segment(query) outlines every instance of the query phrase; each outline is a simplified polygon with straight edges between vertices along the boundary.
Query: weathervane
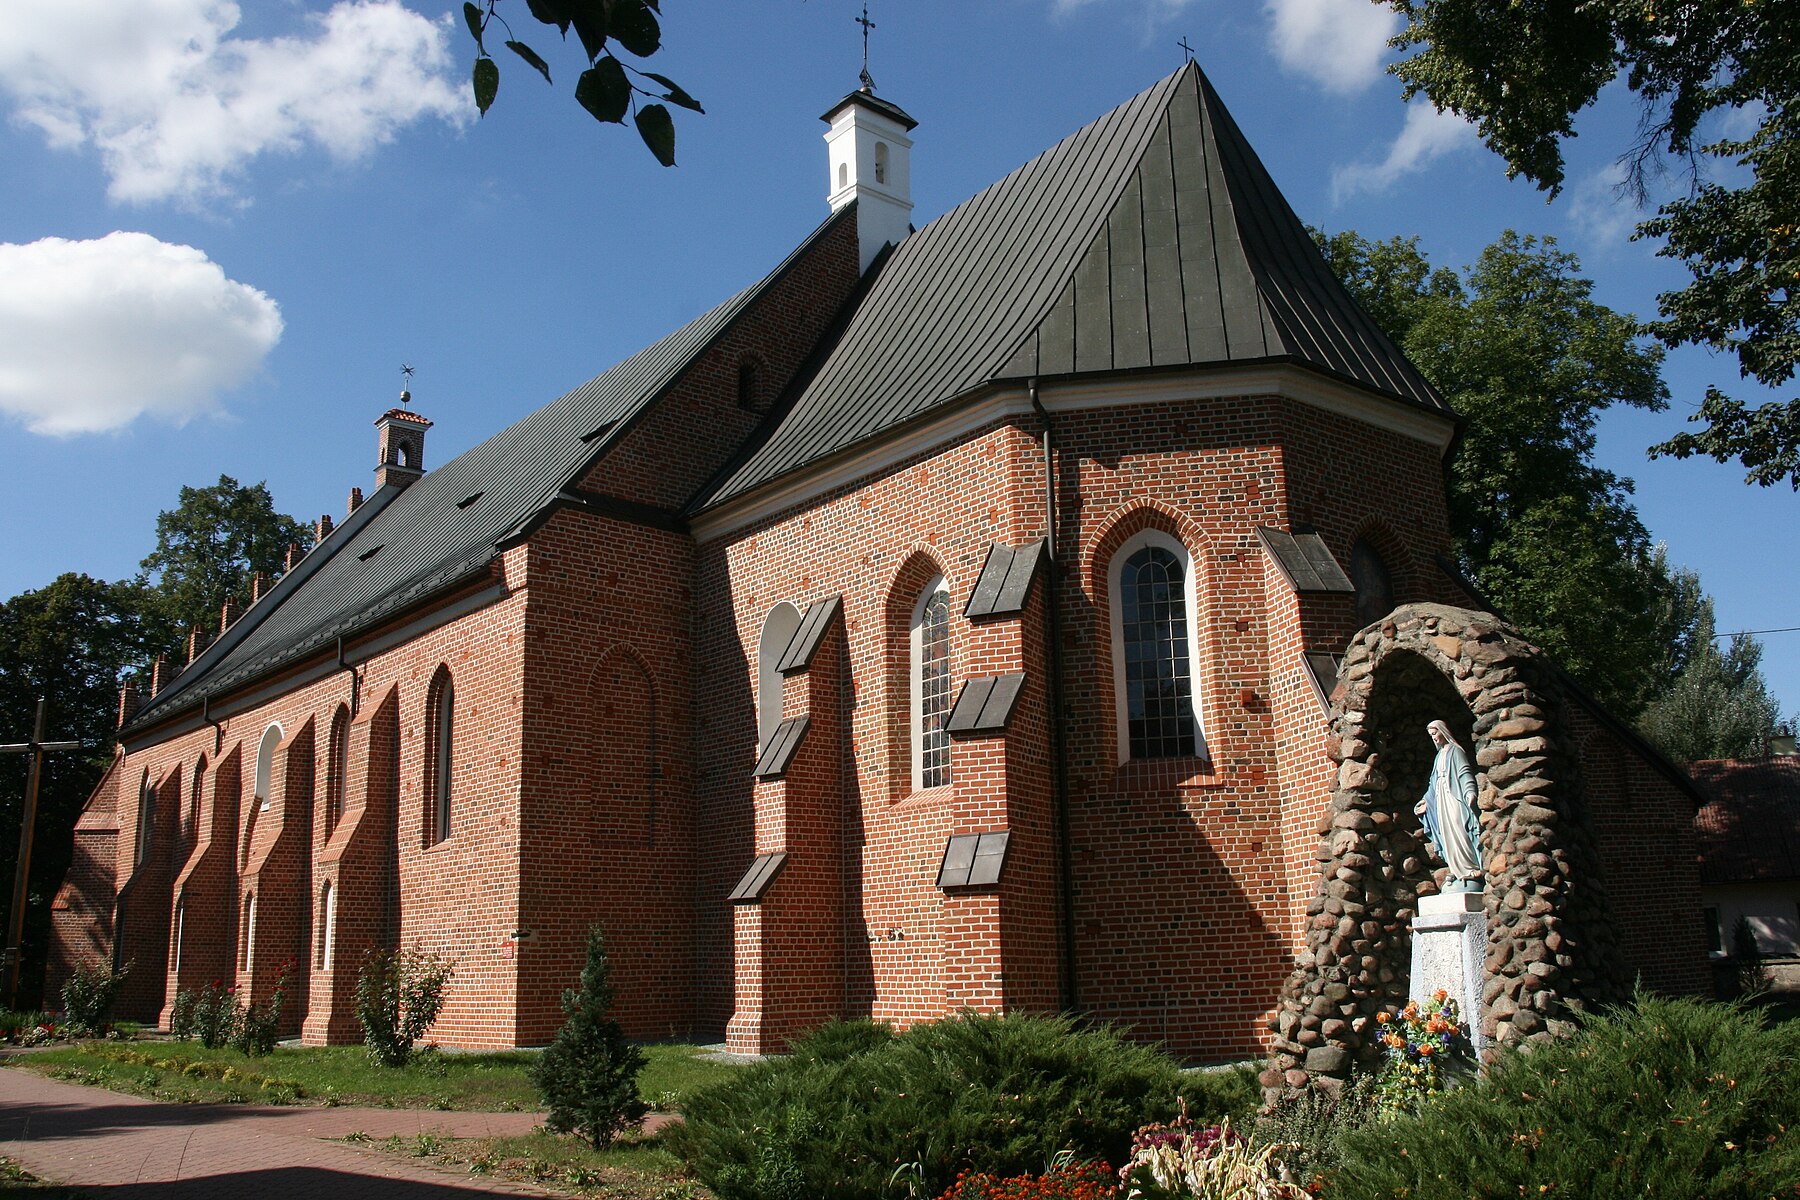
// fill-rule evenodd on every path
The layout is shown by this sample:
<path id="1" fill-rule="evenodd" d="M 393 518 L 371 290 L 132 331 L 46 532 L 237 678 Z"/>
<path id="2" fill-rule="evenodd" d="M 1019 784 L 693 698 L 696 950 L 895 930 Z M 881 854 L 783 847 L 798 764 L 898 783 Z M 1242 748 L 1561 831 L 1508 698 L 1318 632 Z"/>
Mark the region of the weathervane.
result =
<path id="1" fill-rule="evenodd" d="M 875 23 L 868 17 L 868 6 L 866 2 L 862 5 L 862 12 L 860 17 L 854 18 L 855 22 L 862 26 L 863 52 L 863 62 L 860 79 L 864 89 L 871 92 L 875 91 L 875 83 L 868 69 L 868 44 L 869 32 L 875 27 Z"/>
<path id="2" fill-rule="evenodd" d="M 400 369 L 404 380 L 403 389 L 400 395 L 400 402 L 404 405 L 409 404 L 411 399 L 410 384 L 415 368 L 409 363 L 404 363 Z"/>
<path id="3" fill-rule="evenodd" d="M 1194 61 L 1195 54 L 1194 48 L 1189 45 L 1185 35 L 1177 44 L 1184 52 L 1186 57 L 1186 61 Z"/>

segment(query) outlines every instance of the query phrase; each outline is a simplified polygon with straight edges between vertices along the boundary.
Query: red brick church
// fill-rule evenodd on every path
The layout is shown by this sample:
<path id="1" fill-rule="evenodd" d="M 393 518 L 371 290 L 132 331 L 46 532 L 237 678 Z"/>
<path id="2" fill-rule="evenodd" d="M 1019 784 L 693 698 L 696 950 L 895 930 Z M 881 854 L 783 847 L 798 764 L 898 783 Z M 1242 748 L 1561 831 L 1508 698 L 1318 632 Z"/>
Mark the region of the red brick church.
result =
<path id="1" fill-rule="evenodd" d="M 426 469 L 428 420 L 403 407 L 380 417 L 376 488 L 278 579 L 123 701 L 120 753 L 78 824 L 74 864 L 56 902 L 52 976 L 87 958 L 134 964 L 120 1016 L 163 1019 L 176 992 L 222 977 L 258 998 L 290 959 L 299 965 L 293 1028 L 311 1042 L 353 1040 L 356 968 L 369 948 L 423 946 L 457 962 L 435 1039 L 471 1048 L 544 1044 L 592 923 L 606 927 L 623 1023 L 634 1037 L 726 1035 L 733 1049 L 766 1050 L 833 1016 L 908 1023 L 971 1009 L 1076 1009 L 1203 1060 L 1253 1054 L 1305 937 L 1322 821 L 1338 769 L 1325 742 L 1334 653 L 1400 603 L 1473 603 L 1450 571 L 1444 476 L 1459 420 L 1339 286 L 1208 81 L 1191 63 L 914 232 L 909 176 L 912 118 L 864 90 L 827 112 L 831 215 L 764 279 L 445 465 Z M 1689 795 L 1616 721 L 1577 703 L 1590 800 L 1618 835 L 1602 845 L 1613 899 L 1630 904 L 1626 949 L 1648 983 L 1681 990 L 1701 958 Z"/>

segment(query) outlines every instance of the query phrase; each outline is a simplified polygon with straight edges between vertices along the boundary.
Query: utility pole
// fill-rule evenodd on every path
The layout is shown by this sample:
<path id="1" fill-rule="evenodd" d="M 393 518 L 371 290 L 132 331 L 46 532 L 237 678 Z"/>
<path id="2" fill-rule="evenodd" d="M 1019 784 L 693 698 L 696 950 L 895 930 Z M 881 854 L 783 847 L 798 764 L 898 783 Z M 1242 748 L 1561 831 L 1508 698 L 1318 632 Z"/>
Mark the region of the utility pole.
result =
<path id="1" fill-rule="evenodd" d="M 37 701 L 34 730 L 28 743 L 0 745 L 0 753 L 30 753 L 32 757 L 21 820 L 18 854 L 9 916 L 4 965 L 4 991 L 8 1008 L 15 1007 L 22 960 L 22 943 L 30 861 L 43 760 L 46 753 L 79 749 L 83 746 L 79 740 L 44 743 L 46 719 L 46 701 L 41 696 Z"/>

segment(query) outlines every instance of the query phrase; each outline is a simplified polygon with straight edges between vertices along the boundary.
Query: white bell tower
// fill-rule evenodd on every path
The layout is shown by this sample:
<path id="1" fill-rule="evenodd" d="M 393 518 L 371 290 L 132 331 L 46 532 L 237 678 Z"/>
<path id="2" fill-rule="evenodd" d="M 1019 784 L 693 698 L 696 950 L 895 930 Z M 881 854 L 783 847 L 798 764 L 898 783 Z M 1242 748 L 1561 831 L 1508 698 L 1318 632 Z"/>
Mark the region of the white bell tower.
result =
<path id="1" fill-rule="evenodd" d="M 829 168 L 828 202 L 834 212 L 854 200 L 857 204 L 859 269 L 865 270 L 886 245 L 900 243 L 911 231 L 910 153 L 913 143 L 908 134 L 918 124 L 902 108 L 875 96 L 868 86 L 847 96 L 821 117 L 831 126 L 826 134 Z"/>

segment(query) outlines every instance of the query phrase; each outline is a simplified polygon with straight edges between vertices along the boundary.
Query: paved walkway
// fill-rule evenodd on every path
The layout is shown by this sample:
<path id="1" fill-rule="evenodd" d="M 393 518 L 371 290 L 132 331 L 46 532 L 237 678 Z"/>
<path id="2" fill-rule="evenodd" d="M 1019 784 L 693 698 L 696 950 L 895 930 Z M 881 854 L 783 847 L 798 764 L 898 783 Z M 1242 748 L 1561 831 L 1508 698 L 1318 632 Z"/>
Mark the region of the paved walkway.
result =
<path id="1" fill-rule="evenodd" d="M 98 1200 L 116 1196 L 141 1200 L 318 1200 L 462 1200 L 482 1196 L 542 1196 L 551 1194 L 525 1185 L 451 1173 L 353 1144 L 323 1140 L 361 1131 L 376 1139 L 429 1132 L 458 1136 L 502 1136 L 528 1132 L 543 1119 L 535 1113 L 459 1113 L 416 1110 L 170 1104 L 52 1080 L 26 1070 L 0 1068 L 0 1151 L 42 1179 L 76 1187 Z"/>

